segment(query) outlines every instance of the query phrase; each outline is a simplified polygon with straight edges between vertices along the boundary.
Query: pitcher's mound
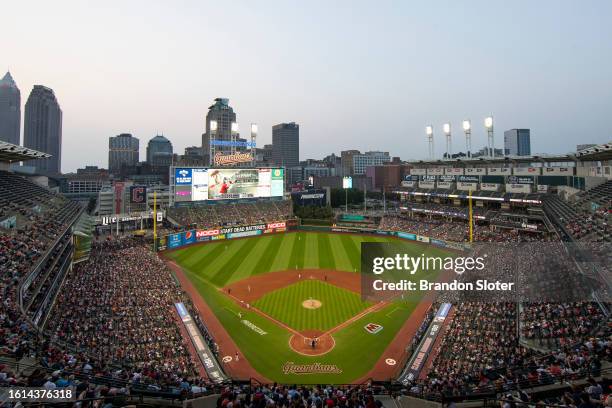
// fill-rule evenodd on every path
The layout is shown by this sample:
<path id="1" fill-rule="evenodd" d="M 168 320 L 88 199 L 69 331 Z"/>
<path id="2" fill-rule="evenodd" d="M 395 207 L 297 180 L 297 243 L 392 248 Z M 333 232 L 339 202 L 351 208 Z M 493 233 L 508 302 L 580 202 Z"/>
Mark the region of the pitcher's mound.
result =
<path id="1" fill-rule="evenodd" d="M 314 299 L 309 299 L 302 302 L 302 306 L 307 309 L 317 309 L 321 307 L 322 306 L 322 302 L 318 300 Z"/>

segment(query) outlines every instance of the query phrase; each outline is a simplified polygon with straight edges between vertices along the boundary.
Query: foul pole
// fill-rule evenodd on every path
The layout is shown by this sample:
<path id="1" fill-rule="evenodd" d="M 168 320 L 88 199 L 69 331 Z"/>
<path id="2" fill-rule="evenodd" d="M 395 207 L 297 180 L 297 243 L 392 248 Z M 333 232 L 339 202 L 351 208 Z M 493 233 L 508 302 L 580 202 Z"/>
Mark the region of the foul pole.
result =
<path id="1" fill-rule="evenodd" d="M 469 242 L 472 243 L 473 241 L 473 219 L 472 198 L 472 190 L 469 190 L 469 194 L 468 198 L 469 204 Z"/>
<path id="2" fill-rule="evenodd" d="M 153 212 L 153 239 L 154 237 L 153 248 L 154 252 L 156 252 L 157 246 L 157 232 L 156 227 L 157 221 L 157 216 L 156 195 L 156 191 L 154 191 L 153 202 L 153 207 L 154 205 Z"/>

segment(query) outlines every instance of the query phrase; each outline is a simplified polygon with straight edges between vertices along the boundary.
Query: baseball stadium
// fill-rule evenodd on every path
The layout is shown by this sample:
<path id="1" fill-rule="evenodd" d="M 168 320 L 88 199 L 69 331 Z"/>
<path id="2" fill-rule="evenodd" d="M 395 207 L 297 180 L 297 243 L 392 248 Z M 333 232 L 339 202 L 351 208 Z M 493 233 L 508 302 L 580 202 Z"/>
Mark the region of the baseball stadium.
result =
<path id="1" fill-rule="evenodd" d="M 346 406 L 347 399 L 390 407 L 441 406 L 451 403 L 469 406 L 496 406 L 508 399 L 544 400 L 555 406 L 573 389 L 580 398 L 596 399 L 593 393 L 608 386 L 612 352 L 609 310 L 609 215 L 612 185 L 609 179 L 610 144 L 569 155 L 537 158 L 544 166 L 533 166 L 534 158 L 516 159 L 512 166 L 501 158 L 446 162 L 406 162 L 399 185 L 370 193 L 353 187 L 345 176 L 343 188 L 288 188 L 284 167 L 169 167 L 169 183 L 163 188 L 117 182 L 107 192 L 113 213 L 103 215 L 104 193 L 94 207 L 51 188 L 53 177 L 15 172 L 9 163 L 46 159 L 47 154 L 2 142 L 0 153 L 0 254 L 2 300 L 0 318 L 0 387 L 4 391 L 27 385 L 76 390 L 80 401 L 103 401 L 114 406 L 135 405 L 214 407 L 221 403 L 288 406 L 296 395 L 316 399 L 330 407 Z M 393 261 L 397 253 L 412 259 L 458 259 L 481 255 L 483 249 L 502 266 L 500 274 L 483 270 L 476 276 L 493 282 L 507 278 L 535 289 L 535 293 L 513 297 L 498 291 L 488 298 L 461 296 L 449 289 L 408 292 L 395 290 L 375 296 L 368 290 L 378 275 L 369 262 L 376 256 Z M 430 269 L 421 264 L 402 277 L 403 288 L 424 279 L 442 284 L 454 280 L 468 288 L 476 277 L 441 264 Z M 573 290 L 588 281 L 588 291 Z M 498 249 L 509 245 L 511 253 Z M 512 274 L 523 267 L 524 275 Z"/>

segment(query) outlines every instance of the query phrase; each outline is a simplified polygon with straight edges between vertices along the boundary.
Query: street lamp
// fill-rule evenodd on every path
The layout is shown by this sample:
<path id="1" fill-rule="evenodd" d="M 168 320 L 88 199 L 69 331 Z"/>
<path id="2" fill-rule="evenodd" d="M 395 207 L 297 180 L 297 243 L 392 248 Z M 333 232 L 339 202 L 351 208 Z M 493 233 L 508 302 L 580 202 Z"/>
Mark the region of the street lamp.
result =
<path id="1" fill-rule="evenodd" d="M 486 130 L 487 130 L 489 154 L 490 157 L 495 158 L 495 152 L 494 135 L 493 116 L 489 116 L 485 118 L 484 123 Z"/>
<path id="2" fill-rule="evenodd" d="M 452 156 L 452 152 L 451 131 L 451 127 L 450 123 L 445 123 L 443 126 L 443 131 L 446 137 L 446 147 L 447 157 L 449 160 Z"/>
<path id="3" fill-rule="evenodd" d="M 434 158 L 434 150 L 433 131 L 433 126 L 429 125 L 427 126 L 426 127 L 426 133 L 429 145 L 429 156 L 432 161 Z"/>
<path id="4" fill-rule="evenodd" d="M 470 120 L 463 120 L 462 125 L 465 134 L 466 140 L 466 154 L 469 159 L 471 156 L 471 124 Z"/>

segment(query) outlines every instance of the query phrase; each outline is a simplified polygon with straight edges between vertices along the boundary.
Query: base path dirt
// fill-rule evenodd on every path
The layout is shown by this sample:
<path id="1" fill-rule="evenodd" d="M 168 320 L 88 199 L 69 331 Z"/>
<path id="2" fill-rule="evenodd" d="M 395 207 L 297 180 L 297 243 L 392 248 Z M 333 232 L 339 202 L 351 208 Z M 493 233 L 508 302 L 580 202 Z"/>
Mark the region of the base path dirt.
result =
<path id="1" fill-rule="evenodd" d="M 254 379 L 263 383 L 271 383 L 271 381 L 260 374 L 254 369 L 240 350 L 208 305 L 202 298 L 198 291 L 186 276 L 181 267 L 172 261 L 162 258 L 175 274 L 182 287 L 189 295 L 201 318 L 213 335 L 215 341 L 219 347 L 219 356 L 222 361 L 224 356 L 231 357 L 231 361 L 227 363 L 222 363 L 224 371 L 232 378 L 245 380 Z M 236 354 L 240 355 L 237 362 L 235 358 Z"/>

